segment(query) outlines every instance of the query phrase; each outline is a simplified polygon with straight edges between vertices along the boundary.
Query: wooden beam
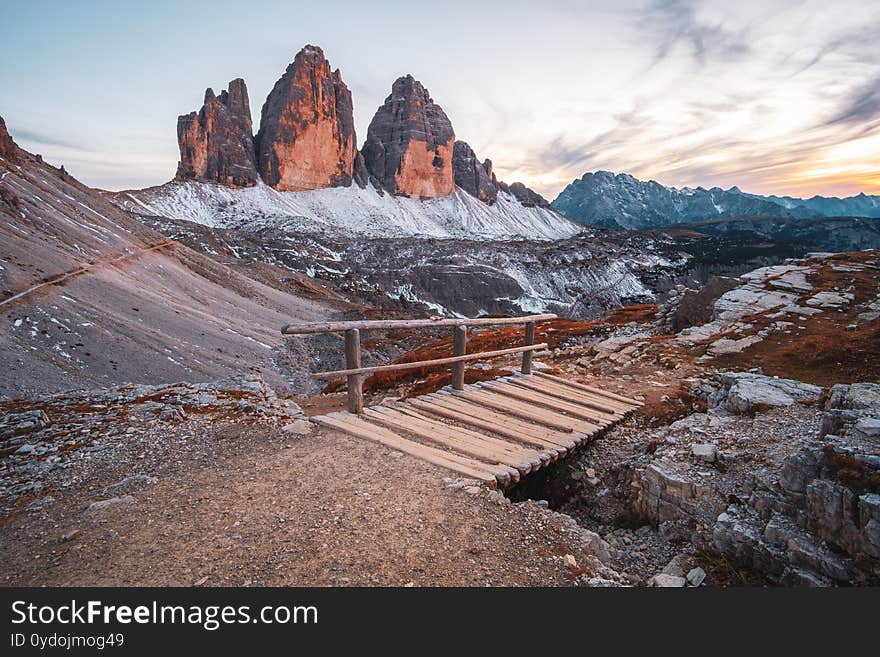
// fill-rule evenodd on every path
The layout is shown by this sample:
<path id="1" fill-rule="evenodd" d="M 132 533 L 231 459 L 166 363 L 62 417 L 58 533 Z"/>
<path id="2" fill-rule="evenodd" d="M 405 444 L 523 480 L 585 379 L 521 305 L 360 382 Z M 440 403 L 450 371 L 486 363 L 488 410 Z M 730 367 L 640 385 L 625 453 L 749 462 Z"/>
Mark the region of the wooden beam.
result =
<path id="1" fill-rule="evenodd" d="M 527 346 L 534 344 L 535 328 L 535 321 L 530 321 L 525 324 L 525 340 L 524 344 Z M 532 352 L 524 352 L 522 358 L 521 373 L 525 375 L 531 374 L 532 368 Z"/>
<path id="2" fill-rule="evenodd" d="M 347 375 L 347 405 L 348 411 L 355 414 L 359 414 L 363 412 L 362 377 L 357 371 L 361 365 L 360 340 L 359 329 L 353 328 L 345 331 L 345 351 L 346 367 L 353 372 Z"/>
<path id="3" fill-rule="evenodd" d="M 467 325 L 458 325 L 453 328 L 454 356 L 461 356 L 466 355 L 467 335 Z M 452 385 L 454 389 L 461 390 L 464 388 L 465 378 L 465 362 L 461 361 L 453 363 L 452 372 Z"/>
<path id="4" fill-rule="evenodd" d="M 632 405 L 639 407 L 643 406 L 643 403 L 627 397 L 591 386 L 541 372 L 536 372 L 537 376 L 543 377 L 573 388 L 580 389 Z"/>
<path id="5" fill-rule="evenodd" d="M 540 314 L 536 315 L 504 318 L 463 318 L 407 320 L 373 320 L 324 322 L 297 324 L 288 324 L 282 327 L 281 333 L 288 335 L 338 332 L 354 329 L 364 330 L 422 328 L 453 326 L 463 324 L 470 326 L 486 326 L 520 324 L 553 320 L 558 316 L 554 314 Z"/>
<path id="6" fill-rule="evenodd" d="M 311 374 L 312 378 L 334 378 L 342 376 L 349 376 L 355 374 L 367 374 L 376 372 L 393 371 L 411 369 L 449 364 L 459 362 L 479 360 L 528 351 L 538 351 L 548 348 L 546 343 L 478 353 L 409 363 L 402 363 L 359 368 L 352 368 L 344 370 L 321 372 Z"/>

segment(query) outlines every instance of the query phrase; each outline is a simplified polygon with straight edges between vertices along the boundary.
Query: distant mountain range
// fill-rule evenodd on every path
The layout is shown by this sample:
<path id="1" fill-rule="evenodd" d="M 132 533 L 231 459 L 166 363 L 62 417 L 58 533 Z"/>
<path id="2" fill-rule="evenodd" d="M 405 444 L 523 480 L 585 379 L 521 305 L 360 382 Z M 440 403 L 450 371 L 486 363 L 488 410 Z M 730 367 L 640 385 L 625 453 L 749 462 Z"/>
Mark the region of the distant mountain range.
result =
<path id="1" fill-rule="evenodd" d="M 551 204 L 560 214 L 581 224 L 616 229 L 643 229 L 712 219 L 720 217 L 761 217 L 802 218 L 854 216 L 880 218 L 880 196 L 860 195 L 843 199 L 815 196 L 809 199 L 748 194 L 735 187 L 726 190 L 721 188 L 678 188 L 664 186 L 654 181 L 641 181 L 630 175 L 600 171 L 587 173 L 567 186 Z"/>

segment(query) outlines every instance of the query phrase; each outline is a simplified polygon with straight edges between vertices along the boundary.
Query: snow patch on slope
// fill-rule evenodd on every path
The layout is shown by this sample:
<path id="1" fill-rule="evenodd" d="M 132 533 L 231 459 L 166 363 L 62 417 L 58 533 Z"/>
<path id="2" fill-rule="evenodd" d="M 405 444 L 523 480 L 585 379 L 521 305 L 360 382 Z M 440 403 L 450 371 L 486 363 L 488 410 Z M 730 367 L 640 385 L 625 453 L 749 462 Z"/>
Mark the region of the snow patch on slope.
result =
<path id="1" fill-rule="evenodd" d="M 210 183 L 173 181 L 159 187 L 119 193 L 114 201 L 127 210 L 190 221 L 215 228 L 281 228 L 287 230 L 323 233 L 342 231 L 377 237 L 401 237 L 503 239 L 521 238 L 547 240 L 564 239 L 578 234 L 582 228 L 550 209 L 524 206 L 511 194 L 500 192 L 496 204 L 488 206 L 460 189 L 448 196 L 424 201 L 378 193 L 374 187 L 332 188 L 299 192 L 279 192 L 261 183 L 251 188 L 234 189 Z"/>

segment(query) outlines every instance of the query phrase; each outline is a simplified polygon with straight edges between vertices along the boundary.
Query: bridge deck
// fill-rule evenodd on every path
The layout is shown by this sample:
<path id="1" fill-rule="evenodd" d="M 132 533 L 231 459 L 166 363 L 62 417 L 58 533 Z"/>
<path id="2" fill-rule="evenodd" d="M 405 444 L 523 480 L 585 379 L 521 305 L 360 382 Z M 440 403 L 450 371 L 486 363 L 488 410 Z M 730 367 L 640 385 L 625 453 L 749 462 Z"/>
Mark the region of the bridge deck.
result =
<path id="1" fill-rule="evenodd" d="M 376 442 L 469 477 L 476 478 L 491 487 L 506 486 L 519 481 L 521 477 L 563 457 L 573 448 L 591 440 L 600 432 L 640 406 L 640 402 L 596 388 L 539 372 L 531 375 L 515 375 L 493 381 L 468 385 L 462 390 L 447 389 L 408 400 L 381 404 L 364 409 L 362 415 L 343 412 L 311 418 L 314 422 L 334 428 L 359 438 Z"/>

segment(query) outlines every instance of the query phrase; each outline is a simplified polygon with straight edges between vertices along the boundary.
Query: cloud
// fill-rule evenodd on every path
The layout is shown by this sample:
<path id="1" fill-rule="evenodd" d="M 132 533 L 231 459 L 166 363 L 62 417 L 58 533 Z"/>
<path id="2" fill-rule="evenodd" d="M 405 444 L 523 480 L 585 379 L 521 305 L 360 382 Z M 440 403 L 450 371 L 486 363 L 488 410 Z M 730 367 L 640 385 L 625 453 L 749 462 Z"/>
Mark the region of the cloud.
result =
<path id="1" fill-rule="evenodd" d="M 715 55 L 725 59 L 733 59 L 749 53 L 750 49 L 746 33 L 729 30 L 720 23 L 711 24 L 701 20 L 697 17 L 696 3 L 685 0 L 656 0 L 647 10 L 640 12 L 638 23 L 641 32 L 648 35 L 656 41 L 652 63 L 652 67 L 669 57 L 680 43 L 690 48 L 692 56 L 700 66 L 705 65 L 710 56 Z"/>
<path id="2" fill-rule="evenodd" d="M 841 110 L 827 123 L 831 125 L 840 124 L 868 123 L 880 118 L 880 76 L 855 90 L 845 101 Z"/>
<path id="3" fill-rule="evenodd" d="M 10 133 L 16 141 L 24 141 L 39 145 L 59 147 L 73 150 L 86 152 L 91 150 L 83 145 L 62 139 L 50 134 L 42 133 L 20 128 L 10 128 Z"/>

